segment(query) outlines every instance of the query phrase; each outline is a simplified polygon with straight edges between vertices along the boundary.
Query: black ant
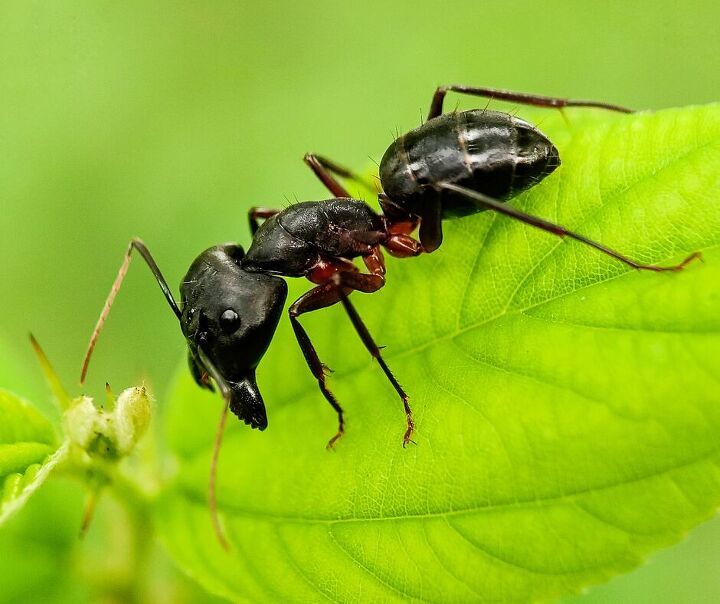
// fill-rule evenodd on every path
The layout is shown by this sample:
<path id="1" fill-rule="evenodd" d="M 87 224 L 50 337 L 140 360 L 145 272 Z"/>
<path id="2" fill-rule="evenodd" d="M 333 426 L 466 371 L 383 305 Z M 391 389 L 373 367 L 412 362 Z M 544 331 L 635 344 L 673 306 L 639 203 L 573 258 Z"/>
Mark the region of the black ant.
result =
<path id="1" fill-rule="evenodd" d="M 215 506 L 215 475 L 219 447 L 228 409 L 253 428 L 267 428 L 265 407 L 254 373 L 275 332 L 288 292 L 284 277 L 305 277 L 317 285 L 289 306 L 289 318 L 306 361 L 323 394 L 338 415 L 338 430 L 328 443 L 331 448 L 344 432 L 343 410 L 326 384 L 326 370 L 299 318 L 303 314 L 341 302 L 369 353 L 375 358 L 402 401 L 406 419 L 403 447 L 410 442 L 415 427 L 407 396 L 385 362 L 378 347 L 348 297 L 352 291 L 371 293 L 385 286 L 385 266 L 381 247 L 396 257 L 405 258 L 435 251 L 442 243 L 442 220 L 490 209 L 562 237 L 566 236 L 591 246 L 636 269 L 677 272 L 701 254 L 696 252 L 677 265 L 665 267 L 637 263 L 617 252 L 555 224 L 516 210 L 502 203 L 541 181 L 561 164 L 557 149 L 539 130 L 526 121 L 502 112 L 483 110 L 441 113 L 447 90 L 544 107 L 597 107 L 620 112 L 631 110 L 606 103 L 570 100 L 464 86 L 449 86 L 436 89 L 426 123 L 397 139 L 385 152 L 380 165 L 380 215 L 364 202 L 353 198 L 332 174 L 357 180 L 356 174 L 320 156 L 309 154 L 304 159 L 334 196 L 333 200 L 299 202 L 283 210 L 251 208 L 249 216 L 253 241 L 247 253 L 237 244 L 217 245 L 199 254 L 180 285 L 181 302 L 178 306 L 159 268 L 142 241 L 133 238 L 90 341 L 80 377 L 83 382 L 95 343 L 130 263 L 133 250 L 137 250 L 150 267 L 180 325 L 188 345 L 190 370 L 199 386 L 212 390 L 214 381 L 226 401 L 215 442 L 208 495 L 217 534 L 224 545 Z M 368 271 L 362 274 L 352 260 L 361 257 Z M 419 241 L 410 236 L 419 225 Z"/>

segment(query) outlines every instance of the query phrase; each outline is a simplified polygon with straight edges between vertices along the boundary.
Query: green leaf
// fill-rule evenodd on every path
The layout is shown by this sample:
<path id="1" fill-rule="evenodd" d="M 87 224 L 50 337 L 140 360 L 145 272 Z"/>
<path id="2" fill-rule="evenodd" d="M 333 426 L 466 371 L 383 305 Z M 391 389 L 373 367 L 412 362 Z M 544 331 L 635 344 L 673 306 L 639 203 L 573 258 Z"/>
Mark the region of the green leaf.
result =
<path id="1" fill-rule="evenodd" d="M 257 380 L 266 399 L 271 427 L 262 434 L 231 421 L 220 458 L 218 499 L 233 551 L 225 553 L 215 540 L 205 499 L 210 449 L 221 401 L 197 389 L 183 371 L 169 399 L 165 426 L 180 467 L 177 482 L 157 508 L 164 541 L 177 562 L 211 591 L 239 601 L 416 601 L 441 602 L 551 600 L 636 567 L 650 552 L 678 541 L 686 531 L 712 515 L 720 503 L 720 105 L 624 116 L 590 111 L 533 113 L 561 150 L 564 165 L 541 184 L 512 202 L 515 206 L 564 225 L 645 262 L 675 263 L 697 249 L 706 257 L 679 274 L 635 272 L 590 248 L 488 213 L 446 223 L 445 241 L 439 252 L 413 260 L 389 261 L 387 288 L 372 296 L 353 296 L 392 369 L 411 394 L 417 426 L 417 446 L 400 447 L 405 422 L 401 404 L 337 307 L 303 319 L 322 359 L 335 369 L 328 382 L 346 410 L 347 432 L 332 454 L 323 449 L 335 428 L 335 416 L 320 395 L 284 320 Z M 291 293 L 298 294 L 310 285 L 296 282 Z"/>
<path id="2" fill-rule="evenodd" d="M 0 483 L 2 487 L 0 494 L 0 526 L 13 514 L 22 507 L 29 497 L 44 481 L 52 469 L 65 454 L 66 447 L 57 448 L 56 439 L 51 423 L 38 411 L 28 403 L 7 391 L 0 389 Z"/>
<path id="3" fill-rule="evenodd" d="M 85 594 L 90 591 L 88 578 L 91 574 L 81 575 L 85 552 L 88 548 L 88 540 L 82 541 L 78 540 L 78 530 L 83 510 L 83 489 L 79 482 L 54 475 L 0 531 L 0 558 L 2 565 L 0 576 L 0 601 L 4 603 L 39 602 L 78 603 L 94 601 Z M 94 552 L 93 564 L 96 569 L 98 557 L 105 557 L 109 548 L 106 540 L 103 549 Z"/>

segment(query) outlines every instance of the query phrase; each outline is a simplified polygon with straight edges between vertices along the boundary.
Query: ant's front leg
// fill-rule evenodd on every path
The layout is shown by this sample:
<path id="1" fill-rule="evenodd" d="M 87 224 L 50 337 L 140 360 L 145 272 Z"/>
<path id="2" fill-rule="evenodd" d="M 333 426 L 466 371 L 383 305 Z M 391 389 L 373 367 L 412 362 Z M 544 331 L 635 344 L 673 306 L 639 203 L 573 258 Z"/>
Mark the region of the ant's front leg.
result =
<path id="1" fill-rule="evenodd" d="M 316 379 L 323 395 L 336 412 L 338 417 L 338 428 L 336 434 L 327 442 L 327 448 L 331 449 L 335 443 L 344 434 L 344 419 L 343 410 L 333 393 L 329 390 L 326 384 L 326 374 L 331 370 L 320 361 L 318 354 L 306 331 L 297 319 L 302 314 L 330 306 L 339 301 L 339 296 L 333 284 L 325 284 L 316 287 L 309 291 L 295 301 L 289 309 L 289 317 L 297 340 L 310 371 Z"/>
<path id="2" fill-rule="evenodd" d="M 439 86 L 434 93 L 427 120 L 440 116 L 443 111 L 443 103 L 446 93 L 450 91 L 468 95 L 514 102 L 532 106 L 557 108 L 572 107 L 589 107 L 600 108 L 623 113 L 632 113 L 633 110 L 613 104 L 589 100 L 576 100 L 530 94 L 498 89 L 466 86 L 462 85 Z"/>
<path id="3" fill-rule="evenodd" d="M 248 216 L 250 227 L 251 235 L 254 236 L 259 227 L 258 219 L 267 219 L 277 214 L 282 210 L 260 207 L 251 207 L 248 212 Z"/>

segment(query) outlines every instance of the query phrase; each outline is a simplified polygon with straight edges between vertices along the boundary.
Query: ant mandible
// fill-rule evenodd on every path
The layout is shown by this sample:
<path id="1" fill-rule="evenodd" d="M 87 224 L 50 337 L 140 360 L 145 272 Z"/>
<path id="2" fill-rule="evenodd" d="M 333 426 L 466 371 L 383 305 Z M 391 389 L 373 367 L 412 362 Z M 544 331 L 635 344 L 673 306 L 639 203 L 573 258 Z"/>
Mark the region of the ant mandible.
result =
<path id="1" fill-rule="evenodd" d="M 80 376 L 83 382 L 94 346 L 127 270 L 134 250 L 146 261 L 180 324 L 188 345 L 190 370 L 198 386 L 212 390 L 214 381 L 225 401 L 214 446 L 208 496 L 219 541 L 225 544 L 216 514 L 215 481 L 218 453 L 228 409 L 250 426 L 264 431 L 267 425 L 265 405 L 256 383 L 256 368 L 267 349 L 278 324 L 287 295 L 287 285 L 281 277 L 305 277 L 317 285 L 295 301 L 289 308 L 289 319 L 305 359 L 321 391 L 338 416 L 338 430 L 328 443 L 331 448 L 344 432 L 343 410 L 326 384 L 326 369 L 298 318 L 303 314 L 341 302 L 367 350 L 376 360 L 401 399 L 406 417 L 403 447 L 411 441 L 414 424 L 407 394 L 396 380 L 348 296 L 353 291 L 372 293 L 386 285 L 382 246 L 394 257 L 406 258 L 435 251 L 442 243 L 442 220 L 492 210 L 551 233 L 587 244 L 634 268 L 655 271 L 679 271 L 701 254 L 696 252 L 675 266 L 644 265 L 566 228 L 522 212 L 502 203 L 540 182 L 561 164 L 557 148 L 535 127 L 523 120 L 500 111 L 474 110 L 442 114 L 442 106 L 447 90 L 543 107 L 596 107 L 629 114 L 629 109 L 606 103 L 572 100 L 466 86 L 449 86 L 436 89 L 426 123 L 393 141 L 380 163 L 380 215 L 362 201 L 353 198 L 333 175 L 357 180 L 355 173 L 319 155 L 307 154 L 305 160 L 335 198 L 297 203 L 283 210 L 253 207 L 248 214 L 253 240 L 246 254 L 238 244 L 224 244 L 207 249 L 194 260 L 180 286 L 181 302 L 178 306 L 158 266 L 142 241 L 133 238 L 90 340 Z M 352 260 L 360 257 L 369 272 L 361 273 Z M 419 241 L 410 236 L 419 225 Z"/>

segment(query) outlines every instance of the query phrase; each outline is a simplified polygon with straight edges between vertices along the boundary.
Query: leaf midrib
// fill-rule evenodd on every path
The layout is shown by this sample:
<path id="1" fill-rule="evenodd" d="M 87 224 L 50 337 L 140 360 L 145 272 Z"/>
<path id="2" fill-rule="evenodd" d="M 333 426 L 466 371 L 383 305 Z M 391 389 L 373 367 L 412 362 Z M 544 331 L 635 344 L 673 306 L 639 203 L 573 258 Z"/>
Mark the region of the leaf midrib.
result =
<path id="1" fill-rule="evenodd" d="M 252 510 L 222 501 L 219 506 L 221 510 L 235 515 L 291 523 L 332 524 L 383 522 L 448 517 L 452 517 L 482 512 L 494 512 L 499 510 L 520 509 L 531 507 L 543 507 L 551 504 L 572 500 L 578 497 L 632 484 L 653 480 L 675 471 L 684 469 L 694 465 L 709 462 L 713 463 L 720 468 L 720 459 L 713 461 L 713 457 L 720 457 L 720 444 L 694 457 L 636 476 L 577 489 L 560 495 L 553 495 L 523 499 L 514 497 L 512 501 L 502 501 L 442 511 L 417 513 L 407 513 L 381 516 L 325 518 L 298 515 L 290 516 L 262 511 Z M 181 488 L 187 499 L 200 506 L 207 507 L 207 501 L 199 492 L 186 488 Z"/>
<path id="2" fill-rule="evenodd" d="M 390 351 L 382 356 L 386 360 L 403 358 L 422 352 L 438 343 L 454 339 L 469 332 L 506 317 L 512 317 L 525 314 L 529 311 L 598 286 L 607 284 L 621 278 L 634 275 L 638 272 L 631 269 L 622 272 L 580 287 L 568 292 L 562 293 L 522 308 L 508 310 L 467 325 L 441 336 L 409 348 L 393 353 L 388 346 L 384 351 Z M 333 379 L 352 375 L 368 370 L 368 364 L 356 364 L 344 370 L 334 371 L 332 375 Z M 293 395 L 292 400 L 282 407 L 284 409 L 296 404 L 298 400 L 313 391 L 317 390 L 317 386 L 314 381 L 313 384 L 299 390 Z M 720 248 L 720 243 L 704 247 L 700 250 L 705 252 Z M 604 326 L 595 326 L 587 325 L 588 328 L 595 327 L 602 330 Z M 663 276 L 653 274 L 649 276 L 663 278 Z M 648 329 L 647 331 L 653 333 L 659 331 Z M 680 331 L 676 332 L 669 331 L 668 333 L 685 333 Z M 672 278 L 673 273 L 664 275 Z M 662 262 L 668 260 L 668 258 L 658 260 Z M 645 331 L 641 329 L 635 331 Z"/>

